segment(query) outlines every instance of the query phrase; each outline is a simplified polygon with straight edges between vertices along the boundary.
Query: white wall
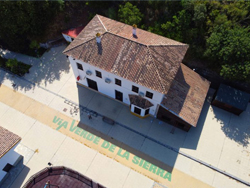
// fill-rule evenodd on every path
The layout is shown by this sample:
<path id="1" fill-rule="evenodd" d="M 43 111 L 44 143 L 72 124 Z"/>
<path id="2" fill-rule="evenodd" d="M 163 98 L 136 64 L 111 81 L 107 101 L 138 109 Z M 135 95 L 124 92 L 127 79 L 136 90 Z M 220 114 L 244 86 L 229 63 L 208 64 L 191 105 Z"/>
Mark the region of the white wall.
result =
<path id="1" fill-rule="evenodd" d="M 79 60 L 75 60 L 71 57 L 69 57 L 70 62 L 76 79 L 79 75 L 81 78 L 81 80 L 79 80 L 79 83 L 83 85 L 88 86 L 87 79 L 85 78 L 88 78 L 97 82 L 98 91 L 104 94 L 113 98 L 115 98 L 115 90 L 119 91 L 123 93 L 123 102 L 129 105 L 130 105 L 130 101 L 128 95 L 129 94 L 133 94 L 138 95 L 138 93 L 133 92 L 132 89 L 132 85 L 136 86 L 139 88 L 139 92 L 143 92 L 146 96 L 146 91 L 153 93 L 153 97 L 152 99 L 148 98 L 145 96 L 145 98 L 155 105 L 151 107 L 150 108 L 149 114 L 156 116 L 157 104 L 160 104 L 162 100 L 163 96 L 164 95 L 160 93 L 137 84 L 108 72 L 83 62 Z M 116 85 L 115 82 L 115 78 L 120 79 L 122 83 L 121 86 Z M 83 71 L 78 69 L 76 63 L 76 62 L 82 64 L 84 70 Z M 97 77 L 95 73 L 95 70 L 100 71 L 102 74 L 102 78 Z M 85 74 L 87 70 L 91 70 L 92 74 L 91 76 Z M 109 84 L 105 82 L 105 78 L 109 78 L 112 82 Z"/>
<path id="2" fill-rule="evenodd" d="M 71 42 L 72 42 L 72 40 L 70 36 L 63 34 L 62 34 L 66 41 Z"/>
<path id="3" fill-rule="evenodd" d="M 2 180 L 7 173 L 8 172 L 6 172 L 2 170 L 6 165 L 8 163 L 12 165 L 14 165 L 14 164 L 19 157 L 20 155 L 13 150 L 18 146 L 16 145 L 20 144 L 18 143 L 1 158 L 0 159 L 0 181 Z"/>

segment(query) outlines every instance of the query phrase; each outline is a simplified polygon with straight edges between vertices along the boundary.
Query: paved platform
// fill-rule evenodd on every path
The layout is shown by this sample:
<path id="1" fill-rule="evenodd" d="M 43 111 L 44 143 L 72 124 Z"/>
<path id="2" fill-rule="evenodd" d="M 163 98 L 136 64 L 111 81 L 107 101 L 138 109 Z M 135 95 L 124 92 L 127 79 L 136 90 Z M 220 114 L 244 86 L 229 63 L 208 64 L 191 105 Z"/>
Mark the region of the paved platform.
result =
<path id="1" fill-rule="evenodd" d="M 57 127 L 52 123 L 55 116 L 69 122 L 75 121 L 80 128 L 102 137 L 107 141 L 160 167 L 172 173 L 171 181 L 160 182 L 168 187 L 197 187 L 201 182 L 203 186 L 220 187 L 247 187 L 245 185 L 174 152 L 160 145 L 121 126 L 112 126 L 104 123 L 100 117 L 95 117 L 90 121 L 87 117 L 87 111 L 79 109 L 72 103 L 68 103 L 69 100 L 109 117 L 136 131 L 140 132 L 168 145 L 219 168 L 249 183 L 250 176 L 249 135 L 250 135 L 249 122 L 250 107 L 239 117 L 210 106 L 209 102 L 205 103 L 197 128 L 193 128 L 187 133 L 176 128 L 172 134 L 173 127 L 152 117 L 141 119 L 131 115 L 127 106 L 83 87 L 77 87 L 72 71 L 65 57 L 59 53 L 66 47 L 62 46 L 47 52 L 39 63 L 34 63 L 30 74 L 25 75 L 25 80 L 9 75 L 0 69 L 0 81 L 2 85 L 0 89 L 0 112 L 1 122 L 6 128 L 23 137 L 23 143 L 33 150 L 39 149 L 39 153 L 35 154 L 27 165 L 30 169 L 17 179 L 14 185 L 21 185 L 24 180 L 47 165 L 47 161 L 52 161 L 58 165 L 68 166 L 98 181 L 108 187 L 152 187 L 158 179 L 143 172 L 143 167 L 135 169 L 125 162 L 114 157 L 103 157 L 108 154 L 91 145 L 83 145 L 75 136 L 80 136 L 61 127 L 56 132 Z M 83 152 L 92 155 L 86 163 L 84 154 L 83 161 L 77 152 L 85 147 L 90 149 Z M 13 93 L 12 82 L 18 85 Z M 71 137 L 78 141 L 71 142 Z M 118 185 L 118 180 L 124 183 Z M 11 94 L 7 94 L 7 90 L 11 91 Z"/>

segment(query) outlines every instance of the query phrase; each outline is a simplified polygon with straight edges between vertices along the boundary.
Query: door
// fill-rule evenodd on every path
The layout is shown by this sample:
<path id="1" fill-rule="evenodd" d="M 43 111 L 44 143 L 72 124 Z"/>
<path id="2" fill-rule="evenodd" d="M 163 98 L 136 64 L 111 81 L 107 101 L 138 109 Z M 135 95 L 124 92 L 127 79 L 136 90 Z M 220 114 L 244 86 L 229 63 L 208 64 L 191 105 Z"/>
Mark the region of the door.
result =
<path id="1" fill-rule="evenodd" d="M 97 91 L 98 91 L 97 83 L 96 82 L 92 80 L 87 78 L 88 87 L 89 87 Z"/>
<path id="2" fill-rule="evenodd" d="M 119 100 L 123 102 L 123 93 L 116 90 L 115 91 L 115 97 L 118 101 Z"/>

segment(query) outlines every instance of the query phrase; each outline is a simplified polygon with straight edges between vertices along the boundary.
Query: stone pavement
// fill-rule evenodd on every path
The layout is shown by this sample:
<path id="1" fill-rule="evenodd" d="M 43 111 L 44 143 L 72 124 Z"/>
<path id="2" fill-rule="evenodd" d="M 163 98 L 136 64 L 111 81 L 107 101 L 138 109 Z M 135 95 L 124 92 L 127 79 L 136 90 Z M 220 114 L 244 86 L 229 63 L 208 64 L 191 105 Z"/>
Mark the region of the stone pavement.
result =
<path id="1" fill-rule="evenodd" d="M 197 128 L 192 129 L 187 133 L 177 129 L 171 134 L 172 126 L 151 117 L 144 119 L 140 119 L 130 114 L 128 107 L 116 101 L 85 88 L 76 86 L 74 76 L 67 60 L 61 53 L 65 46 L 52 49 L 42 57 L 42 59 L 33 64 L 32 70 L 25 77 L 29 82 L 8 74 L 0 70 L 0 80 L 3 84 L 0 90 L 5 86 L 12 88 L 11 83 L 17 83 L 16 91 L 33 100 L 33 103 L 38 103 L 48 106 L 50 110 L 52 109 L 68 117 L 87 125 L 86 129 L 96 130 L 110 139 L 112 138 L 120 142 L 119 146 L 125 144 L 124 148 L 130 147 L 130 153 L 140 152 L 135 154 L 144 157 L 150 162 L 156 164 L 172 172 L 172 181 L 165 185 L 169 187 L 197 187 L 197 182 L 202 182 L 214 187 L 246 187 L 245 185 L 174 152 L 132 131 L 120 126 L 111 126 L 102 122 L 101 117 L 93 117 L 93 120 L 88 121 L 86 111 L 75 108 L 73 103 L 68 103 L 69 100 L 86 107 L 111 118 L 129 127 L 134 130 L 142 133 L 171 146 L 192 156 L 204 161 L 244 180 L 249 182 L 250 176 L 249 137 L 250 133 L 249 126 L 249 120 L 250 106 L 248 105 L 248 110 L 238 117 L 217 108 L 209 106 L 207 101 L 204 107 Z M 97 157 L 91 158 L 95 163 L 88 162 L 84 163 L 89 168 L 81 168 L 82 160 L 79 159 L 78 151 L 84 145 L 78 145 L 74 146 L 76 151 L 69 150 L 72 155 L 67 153 L 72 145 L 66 145 L 65 149 L 59 154 L 58 160 L 52 157 L 48 157 L 43 159 L 34 156 L 27 165 L 31 168 L 16 180 L 16 185 L 21 185 L 24 177 L 28 177 L 41 169 L 46 165 L 48 161 L 59 161 L 58 165 L 65 165 L 93 178 L 108 187 L 152 187 L 153 181 L 139 174 L 130 168 L 122 165 L 110 158 L 104 159 L 99 151 Z M 44 116 L 45 122 L 38 120 L 40 115 L 34 110 L 26 108 L 25 105 L 28 100 L 18 96 L 15 103 L 13 102 L 5 106 L 8 110 L 0 113 L 1 121 L 8 129 L 20 135 L 26 143 L 28 147 L 35 151 L 38 147 L 46 147 L 50 151 L 56 155 L 55 150 L 59 152 L 62 147 L 56 148 L 58 145 L 50 149 L 52 138 L 50 140 L 49 135 L 57 137 L 58 132 L 51 129 L 44 134 L 38 134 L 33 131 L 37 130 L 42 131 L 44 126 L 50 125 L 52 120 Z M 112 176 L 122 179 L 125 183 L 121 186 L 117 184 L 116 180 L 110 183 Z M 108 169 L 99 162 L 103 160 L 108 162 L 109 160 L 113 161 Z M 48 142 L 38 142 L 34 140 L 40 136 L 44 136 Z M 114 162 L 122 166 L 119 168 L 126 172 L 117 172 L 116 165 L 112 166 Z M 189 177 L 184 181 L 179 181 L 179 184 L 174 184 L 175 179 L 184 180 L 184 177 Z M 31 117 L 24 112 L 34 112 L 35 117 Z M 29 137 L 33 132 L 38 136 Z M 16 124 L 21 124 L 20 129 L 17 129 Z M 136 179 L 143 179 L 147 184 Z M 42 165 L 37 164 L 38 160 L 42 162 Z M 178 172 L 183 175 L 178 176 L 175 172 Z M 28 122 L 34 123 L 27 127 Z M 41 155 L 46 155 L 45 149 Z M 109 172 L 111 177 L 107 177 L 107 172 Z M 75 164 L 74 160 L 78 161 L 77 163 L 80 167 Z M 65 141 L 60 141 L 63 146 Z M 193 180 L 196 180 L 196 184 L 193 184 Z M 6 95 L 0 94 L 1 98 Z M 28 62 L 29 58 L 23 60 Z M 65 140 L 70 139 L 66 136 Z M 125 176 L 129 178 L 124 180 Z M 39 88 L 39 86 L 47 90 Z M 103 166 L 102 170 L 99 166 Z M 0 106 L 4 105 L 2 102 Z"/>

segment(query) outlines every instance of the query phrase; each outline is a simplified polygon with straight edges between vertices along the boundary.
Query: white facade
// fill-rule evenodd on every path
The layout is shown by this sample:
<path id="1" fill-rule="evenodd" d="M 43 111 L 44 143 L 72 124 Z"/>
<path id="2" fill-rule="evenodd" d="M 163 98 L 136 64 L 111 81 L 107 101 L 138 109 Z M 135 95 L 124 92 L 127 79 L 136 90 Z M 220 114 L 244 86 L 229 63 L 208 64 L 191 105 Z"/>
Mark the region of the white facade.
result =
<path id="1" fill-rule="evenodd" d="M 7 164 L 8 163 L 14 166 L 15 162 L 16 162 L 20 155 L 14 151 L 18 144 L 18 143 L 10 150 L 1 158 L 0 159 L 0 183 L 4 177 L 4 176 L 8 173 L 2 170 Z"/>
<path id="2" fill-rule="evenodd" d="M 70 42 L 74 41 L 71 39 L 73 38 L 67 35 L 62 33 L 62 34 L 66 41 Z"/>
<path id="3" fill-rule="evenodd" d="M 76 59 L 76 60 L 71 57 L 69 57 L 70 63 L 73 69 L 73 70 L 76 80 L 79 78 L 78 83 L 88 87 L 88 83 L 87 78 L 92 80 L 96 82 L 97 84 L 98 91 L 110 97 L 115 98 L 116 98 L 116 91 L 121 92 L 123 96 L 121 101 L 130 106 L 129 94 L 137 95 L 140 93 L 144 94 L 144 98 L 151 102 L 154 106 L 150 107 L 149 114 L 156 116 L 158 109 L 158 104 L 160 104 L 162 100 L 164 95 L 163 94 L 142 86 L 118 76 L 94 66 Z M 151 99 L 145 96 L 147 91 L 153 93 L 153 95 L 152 99 Z M 137 93 L 132 91 L 132 86 L 135 86 L 139 88 L 139 92 Z M 121 80 L 121 86 L 115 84 L 115 79 L 117 79 Z M 97 71 L 101 72 L 102 76 L 102 78 L 97 77 L 96 75 L 96 71 Z M 83 70 L 78 69 L 77 64 L 77 63 L 81 64 L 83 69 Z M 112 82 L 109 83 L 105 82 L 107 78 Z M 86 74 L 87 71 L 93 73 L 90 75 Z M 146 110 L 142 110 L 143 114 Z M 144 117 L 144 114 L 140 115 Z"/>

